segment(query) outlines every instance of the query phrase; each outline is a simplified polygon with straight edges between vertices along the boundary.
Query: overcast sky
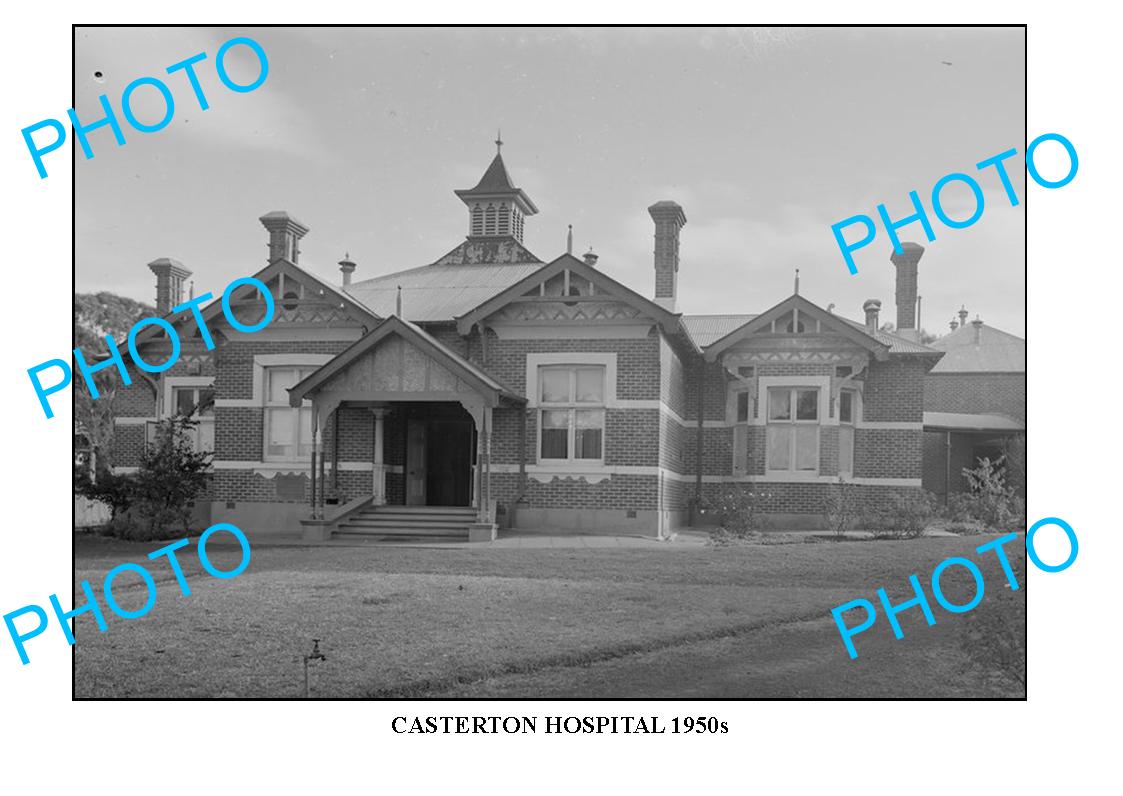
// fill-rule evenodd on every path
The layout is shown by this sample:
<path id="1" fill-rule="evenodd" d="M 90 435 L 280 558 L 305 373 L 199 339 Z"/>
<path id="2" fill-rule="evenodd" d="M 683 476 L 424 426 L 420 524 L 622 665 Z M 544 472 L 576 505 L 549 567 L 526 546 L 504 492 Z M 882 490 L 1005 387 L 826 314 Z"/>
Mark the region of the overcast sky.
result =
<path id="1" fill-rule="evenodd" d="M 760 312 L 791 294 L 794 269 L 801 269 L 801 294 L 857 319 L 865 298 L 883 299 L 883 320 L 895 320 L 890 244 L 884 234 L 856 255 L 859 275 L 848 274 L 829 225 L 884 202 L 898 219 L 909 213 L 908 190 L 927 198 L 937 179 L 1012 147 L 1025 151 L 1025 41 L 1022 29 L 201 29 L 78 29 L 76 42 L 76 110 L 83 121 L 100 117 L 96 96 L 106 92 L 116 108 L 125 84 L 201 52 L 209 55 L 197 70 L 211 107 L 203 113 L 182 75 L 167 78 L 177 102 L 171 126 L 146 136 L 124 126 L 128 143 L 119 149 L 106 128 L 90 133 L 95 158 L 76 162 L 77 291 L 108 290 L 154 303 L 155 279 L 145 265 L 158 257 L 174 257 L 194 271 L 196 292 L 213 291 L 266 265 L 266 233 L 257 220 L 265 212 L 285 209 L 311 228 L 302 245 L 302 266 L 336 283 L 345 250 L 358 264 L 356 280 L 432 262 L 459 243 L 467 231 L 467 211 L 451 191 L 474 186 L 494 155 L 496 130 L 501 127 L 508 170 L 541 211 L 527 221 L 526 246 L 545 262 L 564 252 L 567 224 L 574 224 L 575 254 L 594 247 L 602 270 L 649 297 L 653 291 L 651 203 L 672 198 L 685 209 L 678 307 L 685 313 Z M 900 233 L 927 246 L 919 271 L 923 327 L 942 334 L 960 304 L 992 325 L 1024 336 L 1024 166 L 1010 169 L 1022 205 L 1011 208 L 993 171 L 980 177 L 988 201 L 982 219 L 967 230 L 947 230 L 933 217 L 937 241 L 928 244 L 916 223 Z M 220 43 L 242 34 L 261 42 L 271 62 L 267 83 L 247 95 L 224 89 L 212 66 Z M 235 79 L 245 83 L 256 74 L 249 49 L 234 48 L 229 66 Z M 945 207 L 955 218 L 970 215 L 969 191 L 952 187 L 945 194 Z M 155 122 L 163 109 L 144 89 L 133 96 L 138 118 Z"/>

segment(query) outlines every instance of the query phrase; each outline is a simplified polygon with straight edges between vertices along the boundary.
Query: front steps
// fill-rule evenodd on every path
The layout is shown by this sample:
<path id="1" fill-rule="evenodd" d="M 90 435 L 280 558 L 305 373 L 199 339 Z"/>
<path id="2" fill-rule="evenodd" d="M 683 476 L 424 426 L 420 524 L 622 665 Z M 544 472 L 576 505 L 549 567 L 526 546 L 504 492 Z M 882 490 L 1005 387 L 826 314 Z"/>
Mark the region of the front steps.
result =
<path id="1" fill-rule="evenodd" d="M 399 506 L 384 505 L 365 509 L 345 519 L 331 535 L 336 539 L 359 538 L 388 540 L 425 538 L 427 539 L 469 541 L 469 526 L 476 522 L 478 511 L 469 507 Z"/>

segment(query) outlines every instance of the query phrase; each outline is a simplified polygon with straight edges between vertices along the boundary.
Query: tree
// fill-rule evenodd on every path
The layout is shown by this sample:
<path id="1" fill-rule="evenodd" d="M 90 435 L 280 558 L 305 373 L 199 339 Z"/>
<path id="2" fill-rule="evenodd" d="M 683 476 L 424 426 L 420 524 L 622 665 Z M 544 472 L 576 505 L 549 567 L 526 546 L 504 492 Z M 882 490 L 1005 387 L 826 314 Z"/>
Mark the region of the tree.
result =
<path id="1" fill-rule="evenodd" d="M 88 362 L 106 349 L 106 335 L 118 341 L 125 339 L 130 329 L 140 318 L 158 315 L 154 307 L 106 291 L 93 294 L 75 294 L 74 307 L 74 343 L 84 354 Z M 100 371 L 93 376 L 100 397 L 95 401 L 84 385 L 84 380 L 77 372 L 72 390 L 75 425 L 89 443 L 89 450 L 94 462 L 93 479 L 97 480 L 110 470 L 110 453 L 112 445 L 117 391 L 121 384 L 119 375 L 115 369 Z"/>
<path id="2" fill-rule="evenodd" d="M 938 339 L 938 335 L 933 334 L 924 329 L 919 329 L 919 343 L 926 345 Z M 879 330 L 887 333 L 896 334 L 896 329 L 894 324 L 890 322 L 885 322 L 880 326 Z"/>
<path id="3" fill-rule="evenodd" d="M 195 451 L 192 432 L 197 422 L 181 414 L 158 422 L 155 442 L 145 447 L 134 483 L 133 511 L 137 534 L 149 538 L 159 538 L 168 533 L 172 525 L 185 532 L 189 530 L 192 501 L 206 489 L 212 453 Z"/>

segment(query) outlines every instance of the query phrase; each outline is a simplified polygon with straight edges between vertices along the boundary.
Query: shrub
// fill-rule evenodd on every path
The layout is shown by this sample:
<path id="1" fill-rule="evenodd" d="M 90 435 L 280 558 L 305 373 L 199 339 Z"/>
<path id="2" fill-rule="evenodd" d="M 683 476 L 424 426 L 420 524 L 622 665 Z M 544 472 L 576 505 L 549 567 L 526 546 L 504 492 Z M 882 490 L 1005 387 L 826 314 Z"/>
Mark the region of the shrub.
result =
<path id="1" fill-rule="evenodd" d="M 832 531 L 837 539 L 843 538 L 846 533 L 851 530 L 858 521 L 860 516 L 858 499 L 854 484 L 846 481 L 841 474 L 832 486 L 822 504 L 821 510 L 827 525 L 828 529 Z"/>
<path id="2" fill-rule="evenodd" d="M 74 473 L 74 488 L 76 493 L 88 499 L 102 502 L 109 507 L 111 522 L 128 509 L 132 502 L 135 489 L 135 479 L 132 475 L 115 474 L 105 469 L 96 475 L 96 480 L 91 476 L 86 466 L 76 466 Z"/>
<path id="3" fill-rule="evenodd" d="M 988 528 L 1001 531 L 1025 528 L 1025 501 L 1017 493 L 1017 488 L 1008 482 L 1004 455 L 993 461 L 983 457 L 976 468 L 963 468 L 963 473 L 969 484 L 971 492 L 953 495 L 949 498 L 946 513 L 949 518 L 961 522 L 976 520 Z"/>
<path id="4" fill-rule="evenodd" d="M 756 490 L 750 485 L 734 485 L 728 487 L 721 492 L 712 506 L 720 518 L 720 527 L 710 533 L 711 544 L 724 545 L 756 539 L 762 529 L 761 508 L 770 496 L 766 493 Z"/>
<path id="5" fill-rule="evenodd" d="M 911 539 L 921 536 L 935 512 L 935 498 L 931 493 L 924 491 L 918 491 L 905 494 L 897 494 L 889 501 L 866 513 L 865 525 L 875 538 L 884 539 Z"/>
<path id="6" fill-rule="evenodd" d="M 206 488 L 211 454 L 194 452 L 190 431 L 197 423 L 187 418 L 178 416 L 160 422 L 155 443 L 144 450 L 136 475 L 116 475 L 106 472 L 99 475 L 96 483 L 76 472 L 76 489 L 86 497 L 101 500 L 111 507 L 111 519 L 105 529 L 106 533 L 124 539 L 143 541 L 179 536 L 188 531 L 193 500 Z"/>

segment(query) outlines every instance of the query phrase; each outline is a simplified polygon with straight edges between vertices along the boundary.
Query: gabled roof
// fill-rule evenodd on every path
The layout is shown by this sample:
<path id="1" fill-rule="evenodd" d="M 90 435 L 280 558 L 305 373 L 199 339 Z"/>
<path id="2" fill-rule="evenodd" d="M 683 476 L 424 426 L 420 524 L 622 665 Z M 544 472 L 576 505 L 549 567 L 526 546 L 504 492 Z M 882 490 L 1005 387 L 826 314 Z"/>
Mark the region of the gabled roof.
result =
<path id="1" fill-rule="evenodd" d="M 979 342 L 975 343 L 976 329 L 972 321 L 929 344 L 932 348 L 946 352 L 944 358 L 933 368 L 932 373 L 991 372 L 1026 372 L 1026 340 L 982 323 L 978 331 Z"/>
<path id="2" fill-rule="evenodd" d="M 733 329 L 707 346 L 704 353 L 707 361 L 715 361 L 720 353 L 737 342 L 769 327 L 773 321 L 781 318 L 796 308 L 800 314 L 813 318 L 850 341 L 872 352 L 878 360 L 883 360 L 888 356 L 890 347 L 863 329 L 857 327 L 844 319 L 829 313 L 798 294 L 794 294 L 763 313 L 754 317 Z"/>
<path id="3" fill-rule="evenodd" d="M 473 385 L 482 393 L 497 399 L 501 397 L 518 402 L 525 402 L 525 397 L 512 390 L 478 366 L 464 359 L 419 327 L 396 316 L 392 316 L 382 321 L 378 326 L 289 390 L 290 405 L 299 406 L 306 395 L 329 380 L 372 349 L 389 335 L 396 334 L 439 361 L 455 373 Z"/>
<path id="4" fill-rule="evenodd" d="M 379 320 L 380 316 L 376 314 L 357 300 L 341 292 L 335 287 L 285 259 L 278 259 L 251 276 L 267 284 L 271 280 L 283 272 L 294 274 L 297 278 L 309 280 L 324 290 L 325 294 L 336 297 L 343 303 L 353 309 L 366 319 L 373 322 Z M 222 313 L 222 290 L 214 299 L 200 310 L 204 321 L 209 321 Z M 142 330 L 135 339 L 138 345 L 161 334 L 162 330 L 158 326 L 152 325 Z M 163 317 L 170 320 L 176 318 L 181 324 L 192 317 L 191 313 L 169 313 Z M 253 289 L 249 287 L 242 287 L 238 292 L 244 293 Z M 276 296 L 274 302 L 279 303 Z"/>
<path id="5" fill-rule="evenodd" d="M 411 321 L 420 322 L 452 321 L 542 267 L 542 262 L 524 263 L 445 265 L 427 265 L 355 283 L 343 289 L 355 300 L 359 301 L 373 312 L 385 317 L 396 313 L 397 287 L 402 287 L 402 315 Z"/>
<path id="6" fill-rule="evenodd" d="M 680 315 L 669 311 L 572 255 L 567 253 L 529 274 L 509 287 L 456 318 L 458 331 L 463 335 L 468 334 L 474 324 L 487 317 L 508 304 L 519 300 L 536 285 L 566 270 L 594 284 L 597 290 L 609 295 L 651 317 L 666 331 L 681 331 Z M 558 297 L 558 301 L 562 301 L 572 297 Z"/>

